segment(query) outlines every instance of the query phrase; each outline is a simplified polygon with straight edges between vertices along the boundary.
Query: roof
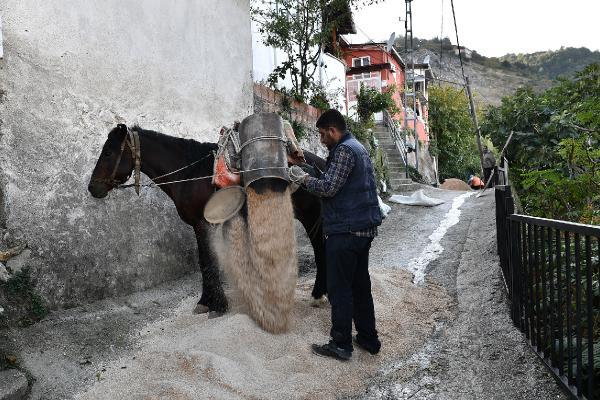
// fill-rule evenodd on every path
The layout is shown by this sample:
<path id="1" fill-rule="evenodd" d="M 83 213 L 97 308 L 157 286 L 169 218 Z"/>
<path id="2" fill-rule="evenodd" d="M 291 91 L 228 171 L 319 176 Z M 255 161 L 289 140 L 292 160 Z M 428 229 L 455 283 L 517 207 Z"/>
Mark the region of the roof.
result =
<path id="1" fill-rule="evenodd" d="M 377 48 L 384 51 L 386 47 L 387 43 L 383 42 L 373 42 L 358 44 L 351 44 L 344 40 L 343 44 L 340 40 L 340 45 L 345 48 L 354 49 L 360 49 Z M 391 50 L 389 53 L 396 61 L 401 67 L 405 67 L 406 65 L 404 61 L 394 47 L 392 46 Z"/>
<path id="2" fill-rule="evenodd" d="M 359 74 L 364 72 L 379 71 L 384 69 L 388 69 L 388 70 L 392 68 L 392 64 L 390 63 L 382 63 L 378 64 L 373 64 L 357 67 L 351 67 L 346 70 L 346 75 L 350 75 Z"/>

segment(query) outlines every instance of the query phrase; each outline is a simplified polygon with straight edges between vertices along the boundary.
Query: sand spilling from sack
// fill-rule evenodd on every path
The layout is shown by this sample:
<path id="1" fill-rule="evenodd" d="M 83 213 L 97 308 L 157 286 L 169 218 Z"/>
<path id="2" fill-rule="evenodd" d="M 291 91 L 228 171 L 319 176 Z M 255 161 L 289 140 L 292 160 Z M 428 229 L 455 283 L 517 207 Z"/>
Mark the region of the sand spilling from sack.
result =
<path id="1" fill-rule="evenodd" d="M 246 315 L 233 310 L 219 318 L 208 319 L 207 315 L 189 315 L 195 299 L 191 297 L 182 303 L 173 317 L 151 324 L 140 331 L 141 337 L 137 354 L 112 363 L 100 375 L 100 380 L 84 394 L 77 395 L 80 399 L 333 399 L 351 394 L 360 394 L 373 376 L 387 366 L 419 349 L 425 339 L 431 334 L 436 320 L 443 318 L 449 299 L 441 287 L 429 285 L 418 287 L 411 284 L 412 275 L 406 271 L 379 269 L 371 273 L 377 325 L 383 345 L 380 355 L 374 356 L 355 348 L 352 360 L 346 363 L 316 356 L 310 352 L 310 343 L 323 343 L 328 340 L 330 307 L 318 309 L 310 306 L 310 295 L 313 279 L 304 278 L 297 284 L 294 308 L 294 321 L 288 333 L 276 335 L 265 332 Z"/>
<path id="2" fill-rule="evenodd" d="M 279 193 L 270 191 L 260 194 L 247 187 L 247 204 L 248 214 L 247 221 L 239 214 L 225 223 L 214 235 L 213 246 L 217 254 L 220 266 L 225 270 L 230 282 L 238 289 L 243 302 L 248 308 L 247 312 L 261 327 L 272 333 L 281 333 L 288 330 L 292 313 L 297 275 L 296 243 L 293 211 L 289 190 Z"/>

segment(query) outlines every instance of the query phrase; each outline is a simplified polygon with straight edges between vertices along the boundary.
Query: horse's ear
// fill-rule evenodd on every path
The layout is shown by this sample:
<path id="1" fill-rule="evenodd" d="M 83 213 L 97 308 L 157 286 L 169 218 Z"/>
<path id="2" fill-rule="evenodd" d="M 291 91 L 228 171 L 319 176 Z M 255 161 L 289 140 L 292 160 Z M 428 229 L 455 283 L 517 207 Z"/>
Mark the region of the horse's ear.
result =
<path id="1" fill-rule="evenodd" d="M 125 131 L 127 131 L 127 128 L 125 124 L 117 124 L 117 128 L 120 130 Z"/>

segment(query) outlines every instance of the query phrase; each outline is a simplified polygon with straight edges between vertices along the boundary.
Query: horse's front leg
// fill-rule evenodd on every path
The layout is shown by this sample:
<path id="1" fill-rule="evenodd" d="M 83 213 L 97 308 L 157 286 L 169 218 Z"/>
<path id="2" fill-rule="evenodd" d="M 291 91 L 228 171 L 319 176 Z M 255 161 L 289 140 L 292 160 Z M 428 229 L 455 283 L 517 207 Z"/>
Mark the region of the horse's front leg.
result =
<path id="1" fill-rule="evenodd" d="M 312 227 L 311 231 L 306 230 L 313 248 L 315 258 L 316 270 L 316 274 L 315 283 L 312 292 L 312 298 L 319 300 L 327 293 L 327 284 L 326 277 L 327 273 L 326 268 L 325 243 L 323 239 L 322 226 L 320 218 L 318 219 Z"/>
<path id="2" fill-rule="evenodd" d="M 296 209 L 296 217 L 302 224 L 311 242 L 314 254 L 316 267 L 316 277 L 312 292 L 312 296 L 315 300 L 319 300 L 327 293 L 325 244 L 323 239 L 322 226 L 322 222 L 320 216 L 320 210 L 302 210 Z"/>
<path id="3" fill-rule="evenodd" d="M 201 297 L 193 313 L 219 312 L 220 313 L 226 312 L 228 308 L 228 303 L 223 288 L 216 260 L 210 248 L 209 239 L 208 224 L 204 222 L 194 227 L 198 247 L 199 261 L 202 277 L 202 292 Z"/>

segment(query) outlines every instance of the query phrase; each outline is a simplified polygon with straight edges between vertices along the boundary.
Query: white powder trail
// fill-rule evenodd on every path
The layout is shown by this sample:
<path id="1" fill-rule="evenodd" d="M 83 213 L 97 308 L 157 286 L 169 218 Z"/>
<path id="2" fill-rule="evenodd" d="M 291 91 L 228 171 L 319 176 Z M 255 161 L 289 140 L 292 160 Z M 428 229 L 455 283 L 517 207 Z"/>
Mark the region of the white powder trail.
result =
<path id="1" fill-rule="evenodd" d="M 413 273 L 413 284 L 422 284 L 424 281 L 426 268 L 430 263 L 438 258 L 444 249 L 440 244 L 448 229 L 458 223 L 461 214 L 460 207 L 469 196 L 474 194 L 471 192 L 467 192 L 454 198 L 451 208 L 445 216 L 438 227 L 429 237 L 430 242 L 423 250 L 420 255 L 410 260 L 407 270 Z"/>

